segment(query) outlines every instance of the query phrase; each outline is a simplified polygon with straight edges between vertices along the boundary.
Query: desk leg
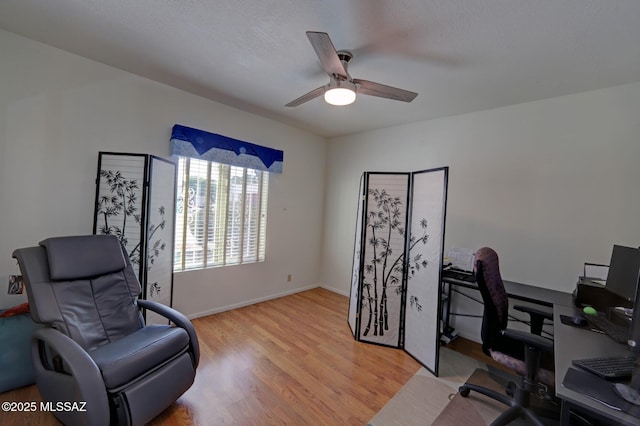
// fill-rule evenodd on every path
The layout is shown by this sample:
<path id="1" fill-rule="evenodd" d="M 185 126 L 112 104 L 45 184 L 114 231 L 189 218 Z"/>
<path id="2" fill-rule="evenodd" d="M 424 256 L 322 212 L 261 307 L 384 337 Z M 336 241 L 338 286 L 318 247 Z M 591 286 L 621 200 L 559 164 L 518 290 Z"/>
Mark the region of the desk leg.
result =
<path id="1" fill-rule="evenodd" d="M 444 282 L 442 282 L 441 292 L 442 292 L 440 297 L 444 296 L 446 299 L 446 305 L 442 307 L 441 313 L 442 315 L 441 321 L 442 325 L 442 330 L 439 334 L 440 336 L 448 332 L 450 328 L 451 304 L 451 298 L 452 294 L 451 289 L 451 284 Z"/>
<path id="2" fill-rule="evenodd" d="M 560 425 L 562 426 L 566 426 L 570 425 L 570 403 L 567 402 L 563 400 L 561 402 L 561 406 Z"/>
<path id="3" fill-rule="evenodd" d="M 452 296 L 451 289 L 451 285 L 446 283 L 447 287 L 447 305 L 446 324 L 445 331 L 447 331 L 450 325 L 450 321 L 451 301 Z"/>

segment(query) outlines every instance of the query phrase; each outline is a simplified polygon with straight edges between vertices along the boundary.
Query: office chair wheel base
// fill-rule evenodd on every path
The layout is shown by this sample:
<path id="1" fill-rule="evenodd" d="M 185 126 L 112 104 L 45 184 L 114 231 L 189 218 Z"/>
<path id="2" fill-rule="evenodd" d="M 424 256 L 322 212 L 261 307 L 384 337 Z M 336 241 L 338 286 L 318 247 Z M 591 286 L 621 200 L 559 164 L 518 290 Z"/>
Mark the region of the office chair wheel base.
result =
<path id="1" fill-rule="evenodd" d="M 466 387 L 463 386 L 459 388 L 460 395 L 463 397 L 465 397 L 469 396 L 470 392 L 470 389 Z"/>

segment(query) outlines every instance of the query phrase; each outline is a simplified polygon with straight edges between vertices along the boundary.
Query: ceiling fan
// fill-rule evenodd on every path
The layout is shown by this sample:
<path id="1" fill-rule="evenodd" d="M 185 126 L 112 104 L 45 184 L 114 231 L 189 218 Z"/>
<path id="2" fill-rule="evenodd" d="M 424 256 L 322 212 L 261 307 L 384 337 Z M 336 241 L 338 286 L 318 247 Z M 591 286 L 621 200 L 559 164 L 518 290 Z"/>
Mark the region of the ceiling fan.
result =
<path id="1" fill-rule="evenodd" d="M 355 101 L 356 93 L 406 102 L 411 102 L 418 94 L 413 92 L 365 80 L 352 78 L 347 71 L 347 66 L 354 56 L 349 52 L 344 50 L 336 51 L 327 33 L 321 32 L 307 31 L 306 33 L 325 71 L 331 79 L 328 84 L 317 88 L 288 103 L 285 107 L 295 107 L 324 94 L 325 101 L 333 105 L 348 105 Z"/>

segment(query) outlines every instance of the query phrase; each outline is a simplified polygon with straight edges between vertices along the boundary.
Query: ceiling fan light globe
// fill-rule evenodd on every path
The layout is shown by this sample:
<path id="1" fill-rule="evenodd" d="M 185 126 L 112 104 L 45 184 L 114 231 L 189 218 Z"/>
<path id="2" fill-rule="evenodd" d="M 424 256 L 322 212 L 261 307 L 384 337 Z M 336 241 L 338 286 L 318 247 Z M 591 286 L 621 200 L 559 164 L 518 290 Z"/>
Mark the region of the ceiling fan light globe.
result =
<path id="1" fill-rule="evenodd" d="M 341 87 L 335 87 L 329 89 L 325 91 L 324 98 L 326 102 L 332 105 L 341 106 L 348 105 L 354 102 L 356 98 L 356 92 L 352 89 Z"/>

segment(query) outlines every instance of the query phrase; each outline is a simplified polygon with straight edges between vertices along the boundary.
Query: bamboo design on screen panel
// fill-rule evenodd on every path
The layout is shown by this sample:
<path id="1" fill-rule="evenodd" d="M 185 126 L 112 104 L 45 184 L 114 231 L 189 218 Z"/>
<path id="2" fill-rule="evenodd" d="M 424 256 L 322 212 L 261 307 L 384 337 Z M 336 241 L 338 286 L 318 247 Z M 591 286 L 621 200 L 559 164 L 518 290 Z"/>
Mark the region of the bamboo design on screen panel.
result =
<path id="1" fill-rule="evenodd" d="M 376 210 L 372 210 L 367 214 L 365 228 L 369 228 L 371 235 L 367 242 L 373 251 L 373 258 L 364 267 L 362 311 L 367 311 L 367 323 L 362 335 L 367 336 L 373 327 L 373 336 L 383 336 L 385 332 L 389 330 L 388 315 L 388 291 L 394 291 L 400 295 L 403 290 L 403 279 L 404 267 L 408 268 L 409 278 L 419 269 L 427 266 L 427 260 L 423 259 L 421 253 L 411 257 L 411 249 L 420 243 L 426 244 L 428 240 L 427 227 L 427 219 L 421 219 L 420 224 L 422 233 L 420 237 L 410 236 L 409 249 L 409 256 L 405 256 L 404 246 L 401 254 L 395 254 L 390 244 L 392 237 L 396 234 L 403 238 L 406 232 L 402 225 L 401 199 L 390 195 L 385 189 L 372 189 L 367 192 L 376 204 Z M 421 306 L 416 297 L 411 296 L 410 303 L 411 307 L 421 311 Z"/>

